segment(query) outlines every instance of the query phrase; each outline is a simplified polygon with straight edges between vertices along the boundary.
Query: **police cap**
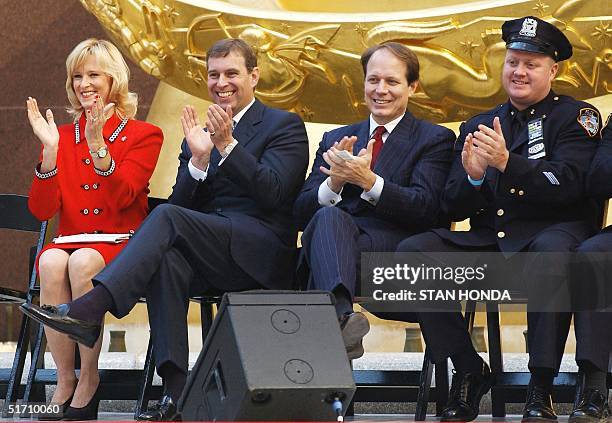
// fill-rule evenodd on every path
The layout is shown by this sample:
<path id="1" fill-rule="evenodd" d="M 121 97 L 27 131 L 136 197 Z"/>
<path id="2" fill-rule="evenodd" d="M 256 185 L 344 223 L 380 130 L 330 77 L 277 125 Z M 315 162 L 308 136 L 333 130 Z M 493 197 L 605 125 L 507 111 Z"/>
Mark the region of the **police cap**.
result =
<path id="1" fill-rule="evenodd" d="M 521 50 L 544 54 L 553 58 L 556 62 L 568 59 L 572 56 L 572 45 L 564 34 L 555 26 L 545 21 L 533 16 L 529 16 L 521 18 L 507 21 L 502 25 L 502 38 L 506 43 L 506 47 L 509 49 Z"/>

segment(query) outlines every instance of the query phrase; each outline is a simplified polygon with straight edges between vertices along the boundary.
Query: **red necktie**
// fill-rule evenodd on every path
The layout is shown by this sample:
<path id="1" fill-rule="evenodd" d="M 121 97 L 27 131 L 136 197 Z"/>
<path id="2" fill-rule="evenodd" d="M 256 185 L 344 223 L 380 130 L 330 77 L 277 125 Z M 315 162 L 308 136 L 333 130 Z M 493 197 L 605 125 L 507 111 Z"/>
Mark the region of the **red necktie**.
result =
<path id="1" fill-rule="evenodd" d="M 383 146 L 383 141 L 382 136 L 386 131 L 385 126 L 378 126 L 375 130 L 372 137 L 375 141 L 373 147 L 372 154 L 372 158 L 370 168 L 373 170 L 378 156 Z"/>

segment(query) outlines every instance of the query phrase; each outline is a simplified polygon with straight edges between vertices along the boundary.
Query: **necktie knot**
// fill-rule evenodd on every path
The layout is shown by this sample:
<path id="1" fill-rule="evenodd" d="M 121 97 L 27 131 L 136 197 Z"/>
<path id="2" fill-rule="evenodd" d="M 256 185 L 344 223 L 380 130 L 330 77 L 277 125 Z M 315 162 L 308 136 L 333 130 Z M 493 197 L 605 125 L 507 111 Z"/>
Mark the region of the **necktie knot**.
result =
<path id="1" fill-rule="evenodd" d="M 383 142 L 382 137 L 386 131 L 385 127 L 381 125 L 376 128 L 374 132 L 372 137 L 375 141 L 373 146 L 371 163 L 370 165 L 371 169 L 374 169 L 375 164 L 379 154 L 383 146 Z"/>
<path id="2" fill-rule="evenodd" d="M 382 126 L 377 126 L 374 132 L 373 137 L 374 139 L 381 138 L 382 141 L 382 136 L 386 131 L 385 126 L 380 125 Z"/>

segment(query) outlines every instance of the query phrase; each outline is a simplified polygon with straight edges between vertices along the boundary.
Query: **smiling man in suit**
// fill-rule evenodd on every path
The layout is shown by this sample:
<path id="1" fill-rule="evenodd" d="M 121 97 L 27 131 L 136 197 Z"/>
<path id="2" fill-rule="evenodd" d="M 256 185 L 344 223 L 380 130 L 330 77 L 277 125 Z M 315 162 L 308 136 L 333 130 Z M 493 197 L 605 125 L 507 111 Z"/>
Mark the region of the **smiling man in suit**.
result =
<path id="1" fill-rule="evenodd" d="M 365 76 L 364 87 L 365 102 L 370 112 L 369 118 L 359 123 L 339 128 L 324 134 L 318 150 L 312 170 L 294 206 L 294 213 L 304 231 L 301 241 L 303 246 L 300 268 L 310 268 L 308 288 L 331 291 L 335 295 L 337 312 L 349 359 L 357 358 L 363 354 L 362 338 L 369 330 L 368 321 L 362 313 L 353 313 L 352 300 L 355 294 L 359 273 L 360 256 L 362 252 L 393 252 L 400 241 L 406 236 L 427 230 L 439 224 L 439 200 L 451 162 L 454 134 L 449 129 L 417 119 L 407 110 L 408 100 L 417 90 L 419 75 L 419 60 L 410 49 L 400 43 L 388 42 L 370 48 L 362 55 L 361 60 Z"/>
<path id="2" fill-rule="evenodd" d="M 157 369 L 164 382 L 164 396 L 153 409 L 139 416 L 139 420 L 168 421 L 180 418 L 176 405 L 186 381 L 188 366 L 187 315 L 189 295 L 263 288 L 290 289 L 293 284 L 295 250 L 297 235 L 291 212 L 294 201 L 303 183 L 308 161 L 308 142 L 303 121 L 294 114 L 264 106 L 253 96 L 259 77 L 256 57 L 251 48 L 241 39 L 227 39 L 216 42 L 207 52 L 208 92 L 214 103 L 208 108 L 204 130 L 193 108 L 186 106 L 181 119 L 185 138 L 182 144 L 178 173 L 169 202 L 154 209 L 119 256 L 94 278 L 95 288 L 72 303 L 42 309 L 35 306 L 25 307 L 24 312 L 52 328 L 68 334 L 81 343 L 91 346 L 98 338 L 105 313 L 110 312 L 118 318 L 126 316 L 142 296 L 146 295 Z"/>

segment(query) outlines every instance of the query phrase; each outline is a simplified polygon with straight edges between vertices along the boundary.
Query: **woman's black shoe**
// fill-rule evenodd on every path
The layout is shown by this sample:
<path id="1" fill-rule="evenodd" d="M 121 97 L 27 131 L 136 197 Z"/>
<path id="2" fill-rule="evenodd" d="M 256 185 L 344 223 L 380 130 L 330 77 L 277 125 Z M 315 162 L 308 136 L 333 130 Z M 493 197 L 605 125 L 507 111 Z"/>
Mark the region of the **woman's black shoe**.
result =
<path id="1" fill-rule="evenodd" d="M 57 413 L 50 412 L 52 410 L 48 410 L 49 412 L 45 413 L 41 413 L 37 415 L 37 420 L 42 421 L 58 421 L 63 419 L 64 415 L 72 400 L 74 393 L 64 403 L 59 405 L 59 409 Z M 54 404 L 50 404 L 50 408 L 54 408 L 51 406 Z"/>
<path id="2" fill-rule="evenodd" d="M 100 387 L 98 387 L 92 398 L 86 406 L 79 408 L 69 406 L 65 412 L 62 420 L 67 421 L 78 421 L 93 420 L 97 420 L 99 403 L 100 402 L 98 392 Z"/>

